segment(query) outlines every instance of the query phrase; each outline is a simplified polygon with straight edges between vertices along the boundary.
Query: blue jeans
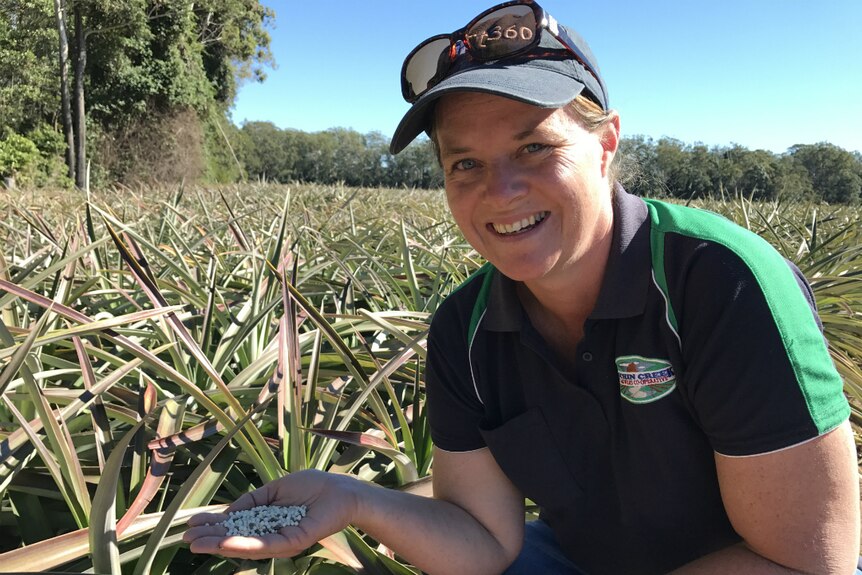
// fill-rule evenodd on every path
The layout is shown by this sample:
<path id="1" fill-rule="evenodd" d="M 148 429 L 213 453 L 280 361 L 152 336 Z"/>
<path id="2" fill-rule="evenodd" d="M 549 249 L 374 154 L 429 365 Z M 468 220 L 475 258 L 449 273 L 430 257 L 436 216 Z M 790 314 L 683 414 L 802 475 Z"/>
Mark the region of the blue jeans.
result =
<path id="1" fill-rule="evenodd" d="M 545 522 L 539 520 L 526 523 L 523 549 L 513 564 L 502 575 L 586 575 L 565 557 L 550 528 Z M 855 575 L 862 575 L 862 559 L 861 557 Z"/>
<path id="2" fill-rule="evenodd" d="M 502 575 L 586 575 L 566 558 L 555 538 L 551 529 L 544 521 L 538 520 L 526 523 L 523 548 L 513 564 Z"/>

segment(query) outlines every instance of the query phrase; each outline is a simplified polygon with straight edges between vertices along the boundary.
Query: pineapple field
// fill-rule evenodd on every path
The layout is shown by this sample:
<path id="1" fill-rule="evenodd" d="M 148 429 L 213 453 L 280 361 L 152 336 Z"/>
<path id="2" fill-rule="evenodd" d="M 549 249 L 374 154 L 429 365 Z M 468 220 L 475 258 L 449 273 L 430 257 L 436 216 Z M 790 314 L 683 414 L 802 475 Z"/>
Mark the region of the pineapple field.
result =
<path id="1" fill-rule="evenodd" d="M 425 492 L 432 462 L 422 378 L 428 323 L 440 301 L 483 263 L 451 221 L 442 191 L 261 184 L 224 187 L 115 188 L 93 192 L 30 190 L 0 193 L 0 567 L 2 571 L 58 571 L 88 573 L 270 573 L 326 575 L 357 573 L 406 575 L 419 572 L 352 527 L 291 559 L 251 562 L 191 554 L 180 539 L 188 517 L 202 510 L 219 510 L 242 494 L 284 474 L 305 468 L 347 473 L 387 487 Z M 855 430 L 862 424 L 862 227 L 860 207 L 805 203 L 759 203 L 741 199 L 698 203 L 760 234 L 800 268 L 812 285 L 833 361 L 843 377 Z"/>

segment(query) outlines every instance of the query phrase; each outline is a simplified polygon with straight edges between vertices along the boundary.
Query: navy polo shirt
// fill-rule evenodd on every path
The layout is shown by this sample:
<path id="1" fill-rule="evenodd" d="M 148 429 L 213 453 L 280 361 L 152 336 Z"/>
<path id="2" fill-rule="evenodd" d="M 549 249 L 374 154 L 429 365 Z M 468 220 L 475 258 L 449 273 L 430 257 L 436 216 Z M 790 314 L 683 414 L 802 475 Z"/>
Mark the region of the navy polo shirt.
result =
<path id="1" fill-rule="evenodd" d="M 489 448 L 501 468 L 525 496 L 537 503 L 569 559 L 589 573 L 663 573 L 741 540 L 724 511 L 715 470 L 714 451 L 731 457 L 761 454 L 801 443 L 837 427 L 850 415 L 841 380 L 830 359 L 813 305 L 813 297 L 800 272 L 758 236 L 713 213 L 634 197 L 617 186 L 614 201 L 614 237 L 597 305 L 584 324 L 584 336 L 566 359 L 559 358 L 533 326 L 516 294 L 516 283 L 486 264 L 442 303 L 431 323 L 426 374 L 429 421 L 435 446 L 450 452 Z"/>

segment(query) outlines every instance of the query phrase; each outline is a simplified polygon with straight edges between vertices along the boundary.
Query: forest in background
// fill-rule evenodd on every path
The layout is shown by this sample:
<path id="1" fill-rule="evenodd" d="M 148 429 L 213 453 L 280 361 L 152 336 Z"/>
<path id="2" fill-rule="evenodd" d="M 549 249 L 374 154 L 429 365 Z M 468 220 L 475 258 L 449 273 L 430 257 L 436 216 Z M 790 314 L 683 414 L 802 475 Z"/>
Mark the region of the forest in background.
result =
<path id="1" fill-rule="evenodd" d="M 265 79 L 264 67 L 273 63 L 267 28 L 276 15 L 255 0 L 0 0 L 0 177 L 26 185 L 84 185 L 88 177 L 95 184 L 142 181 L 232 181 L 241 177 L 229 143 L 234 130 L 228 118 L 240 83 Z"/>
<path id="2" fill-rule="evenodd" d="M 118 184 L 227 183 L 244 181 L 299 182 L 374 187 L 440 188 L 443 177 L 430 142 L 421 138 L 396 157 L 388 153 L 389 137 L 378 132 L 363 134 L 342 127 L 314 133 L 279 128 L 270 122 L 231 123 L 230 111 L 242 82 L 265 80 L 265 67 L 274 65 L 267 28 L 276 19 L 273 11 L 253 0 L 205 0 L 193 3 L 183 0 L 0 0 L 0 182 L 8 186 L 84 187 L 88 183 L 101 186 Z M 862 154 L 826 143 L 798 144 L 781 154 L 738 146 L 713 146 L 634 135 L 621 141 L 621 179 L 630 191 L 643 196 L 691 199 L 741 196 L 758 200 L 807 200 L 854 204 L 862 197 Z"/>

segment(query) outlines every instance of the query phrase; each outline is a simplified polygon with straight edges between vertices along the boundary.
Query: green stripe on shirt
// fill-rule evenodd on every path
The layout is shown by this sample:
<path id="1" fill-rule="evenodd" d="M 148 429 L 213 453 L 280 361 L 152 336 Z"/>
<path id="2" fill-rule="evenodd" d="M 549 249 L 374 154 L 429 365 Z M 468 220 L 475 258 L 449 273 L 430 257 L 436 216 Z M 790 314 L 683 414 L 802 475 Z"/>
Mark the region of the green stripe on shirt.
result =
<path id="1" fill-rule="evenodd" d="M 494 267 L 489 263 L 485 263 L 475 275 L 484 274 L 482 280 L 482 284 L 472 311 L 468 332 L 468 350 L 471 345 L 480 320 L 487 307 L 488 296 L 493 276 Z"/>
<path id="2" fill-rule="evenodd" d="M 668 316 L 676 322 L 668 292 L 664 268 L 664 246 L 666 234 L 673 233 L 717 243 L 727 248 L 743 261 L 752 273 L 763 293 L 813 421 L 820 435 L 832 429 L 849 417 L 849 406 L 841 394 L 843 383 L 833 364 L 821 333 L 813 319 L 811 309 L 802 293 L 790 268 L 779 253 L 762 238 L 718 215 L 706 211 L 669 204 L 654 200 L 645 200 L 650 212 L 653 262 L 657 282 L 668 298 Z M 840 406 L 836 404 L 836 396 L 843 400 Z"/>

